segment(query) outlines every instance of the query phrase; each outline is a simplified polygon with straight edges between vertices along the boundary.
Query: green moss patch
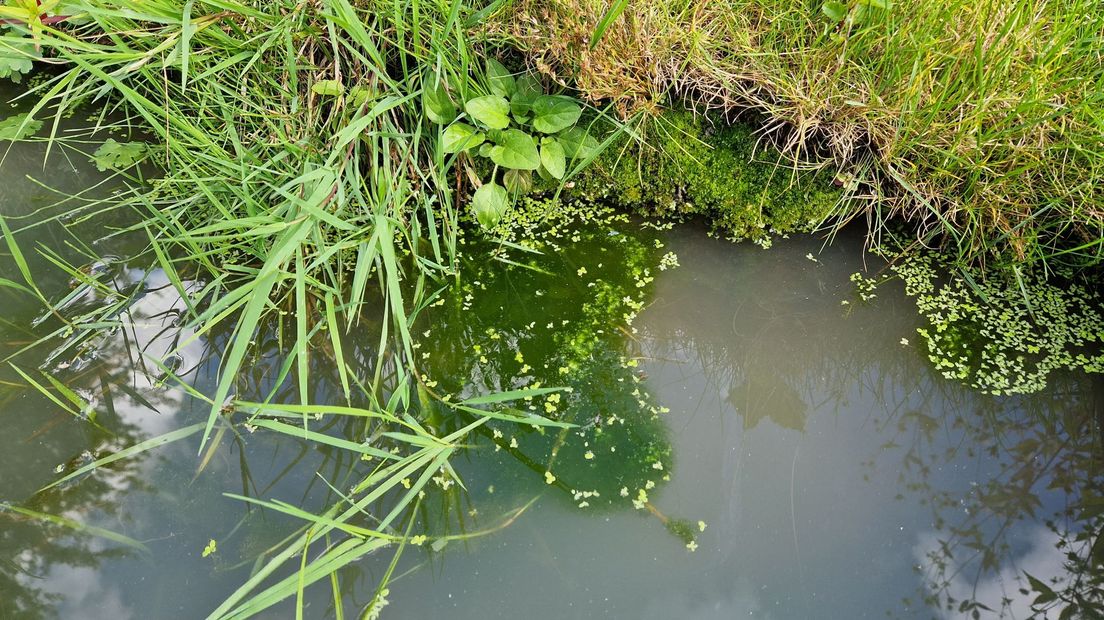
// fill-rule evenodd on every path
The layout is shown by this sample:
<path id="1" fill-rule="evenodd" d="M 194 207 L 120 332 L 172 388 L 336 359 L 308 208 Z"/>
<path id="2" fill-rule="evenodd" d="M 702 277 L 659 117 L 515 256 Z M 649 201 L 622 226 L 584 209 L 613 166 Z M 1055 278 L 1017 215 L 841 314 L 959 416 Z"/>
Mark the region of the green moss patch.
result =
<path id="1" fill-rule="evenodd" d="M 670 111 L 648 122 L 644 146 L 625 139 L 606 150 L 583 174 L 577 185 L 578 190 L 589 197 L 604 199 L 645 214 L 663 216 L 699 215 L 708 219 L 717 233 L 733 239 L 765 240 L 770 232 L 807 231 L 813 229 L 833 213 L 842 193 L 832 185 L 830 174 L 824 172 L 795 174 L 772 149 L 756 149 L 757 140 L 748 127 L 741 125 L 713 127 L 706 118 L 683 111 Z"/>

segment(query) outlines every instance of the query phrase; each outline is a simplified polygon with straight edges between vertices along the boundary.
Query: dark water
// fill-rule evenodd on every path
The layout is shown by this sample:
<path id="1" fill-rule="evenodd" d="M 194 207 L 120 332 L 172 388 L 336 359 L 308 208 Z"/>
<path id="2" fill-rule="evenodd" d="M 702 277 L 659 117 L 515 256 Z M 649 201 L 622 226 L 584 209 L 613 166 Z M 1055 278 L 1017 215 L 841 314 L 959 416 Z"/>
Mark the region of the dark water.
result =
<path id="1" fill-rule="evenodd" d="M 468 266 L 462 288 L 450 291 L 419 320 L 417 357 L 428 390 L 460 397 L 539 384 L 569 386 L 574 390 L 519 405 L 577 426 L 568 432 L 489 422 L 453 462 L 465 488 L 445 477 L 430 485 L 413 530 L 428 540 L 404 551 L 381 618 L 759 618 L 964 617 L 961 601 L 976 600 L 1013 618 L 1031 615 L 1022 574 L 1065 582 L 1080 575 L 1056 545 L 1098 526 L 1094 513 L 1080 510 L 1100 489 L 1095 430 L 1102 388 L 1086 375 L 1056 376 L 1045 393 L 1016 397 L 986 397 L 938 377 L 918 347 L 916 311 L 892 283 L 867 304 L 855 299 L 849 275 L 883 268 L 854 235 L 827 246 L 812 236 L 776 241 L 770 250 L 712 240 L 691 224 L 664 233 L 616 222 L 585 227 L 567 225 L 540 239 L 544 256 L 523 257 L 541 272 L 484 261 Z M 52 490 L 37 491 L 88 461 L 205 420 L 209 405 L 161 378 L 164 359 L 201 394 L 211 394 L 227 334 L 215 332 L 192 341 L 176 327 L 185 305 L 164 274 L 122 260 L 97 267 L 111 288 L 139 292 L 136 303 L 116 317 L 120 328 L 94 346 L 48 357 L 48 345 L 13 358 L 24 372 L 55 376 L 91 406 L 74 416 L 5 368 L 0 379 L 0 501 L 109 530 L 141 543 L 143 549 L 10 510 L 0 512 L 0 618 L 194 618 L 206 616 L 249 576 L 257 556 L 274 547 L 301 523 L 223 494 L 282 500 L 317 511 L 371 468 L 355 454 L 241 426 L 221 428 L 209 459 L 197 456 L 198 435 L 125 459 Z M 75 153 L 43 163 L 41 145 L 14 146 L 0 168 L 0 213 L 19 229 L 57 210 L 58 194 L 26 179 L 49 177 L 65 193 L 98 186 L 105 178 Z M 90 251 L 125 254 L 125 238 L 81 249 L 110 230 L 101 217 L 68 232 L 58 225 L 38 226 L 17 235 L 52 300 L 70 293 L 69 279 L 31 248 L 51 247 L 78 264 Z M 6 311 L 0 335 L 5 358 L 59 325 L 49 318 L 30 330 L 42 307 L 26 294 L 2 289 Z M 280 359 L 274 326 L 242 378 L 243 392 L 293 400 L 294 384 L 275 385 Z M 388 551 L 341 571 L 339 585 L 348 618 L 367 605 L 392 556 Z M 368 320 L 348 340 L 346 351 L 361 377 L 373 373 L 378 327 Z M 315 402 L 341 402 L 338 378 L 324 354 L 314 358 Z M 308 589 L 306 616 L 333 617 L 330 586 Z M 442 406 L 425 405 L 423 423 L 442 432 L 464 425 Z M 360 441 L 362 429 L 324 420 L 313 429 Z M 111 302 L 90 290 L 73 303 L 81 309 Z M 680 267 L 659 269 L 665 253 L 675 252 Z M 276 607 L 262 617 L 290 617 L 291 607 Z M 1 276 L 19 279 L 6 257 Z M 218 549 L 202 557 L 212 538 Z"/>

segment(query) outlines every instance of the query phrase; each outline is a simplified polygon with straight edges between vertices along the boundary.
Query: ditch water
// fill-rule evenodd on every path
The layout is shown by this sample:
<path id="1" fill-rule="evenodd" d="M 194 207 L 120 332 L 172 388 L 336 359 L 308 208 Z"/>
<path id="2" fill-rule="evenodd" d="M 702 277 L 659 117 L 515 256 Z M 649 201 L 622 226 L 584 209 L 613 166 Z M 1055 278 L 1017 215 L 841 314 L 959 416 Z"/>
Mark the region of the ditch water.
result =
<path id="1" fill-rule="evenodd" d="M 770 250 L 714 240 L 691 223 L 660 232 L 606 215 L 584 227 L 566 220 L 532 226 L 543 255 L 511 256 L 537 270 L 480 260 L 418 320 L 416 354 L 427 391 L 464 397 L 537 384 L 574 389 L 518 404 L 575 426 L 565 432 L 491 420 L 452 461 L 464 487 L 444 475 L 430 485 L 412 531 L 427 540 L 403 551 L 380 618 L 757 618 L 963 617 L 973 600 L 1017 618 L 1030 615 L 1025 573 L 1060 584 L 1092 576 L 1067 561 L 1079 533 L 1099 531 L 1100 470 L 1094 429 L 1102 413 L 1100 382 L 1081 374 L 1055 376 L 1043 394 L 1006 397 L 985 396 L 942 378 L 929 364 L 915 332 L 920 318 L 896 282 L 882 286 L 870 302 L 858 302 L 849 276 L 883 268 L 857 235 L 844 234 L 831 245 L 809 235 L 776 241 Z M 117 316 L 122 326 L 81 356 L 47 355 L 50 346 L 17 355 L 13 361 L 63 401 L 49 374 L 89 405 L 73 416 L 6 366 L 0 373 L 0 502 L 0 618 L 204 618 L 251 575 L 257 557 L 295 532 L 300 520 L 226 495 L 283 501 L 317 513 L 373 467 L 356 453 L 240 425 L 219 429 L 209 458 L 197 456 L 197 434 L 39 492 L 82 464 L 205 420 L 210 406 L 163 378 L 163 359 L 200 394 L 212 394 L 227 332 L 191 340 L 175 326 L 186 306 L 163 273 L 118 259 L 93 266 L 113 288 L 141 291 L 134 305 Z M 80 201 L 55 205 L 61 192 L 103 193 L 112 185 L 77 152 L 54 153 L 44 173 L 42 145 L 16 144 L 0 166 L 0 212 L 17 230 Z M 93 218 L 73 237 L 52 223 L 16 235 L 51 300 L 70 294 L 69 278 L 33 247 L 50 247 L 73 261 L 110 227 Z M 50 318 L 31 328 L 42 307 L 30 296 L 5 287 L 0 342 L 4 358 L 58 326 Z M 294 400 L 295 386 L 274 384 L 282 363 L 276 328 L 258 336 L 258 353 L 242 376 L 242 395 Z M 339 589 L 349 616 L 369 603 L 393 556 L 386 550 L 339 572 Z M 346 340 L 345 354 L 360 375 L 375 372 L 379 326 L 365 320 Z M 342 403 L 340 379 L 325 351 L 311 359 L 315 403 Z M 467 424 L 426 399 L 419 413 L 424 424 L 442 433 Z M 307 589 L 306 617 L 333 617 L 333 596 L 327 584 Z M 312 430 L 359 441 L 355 426 L 322 420 Z M 125 256 L 128 240 L 116 237 L 88 251 Z M 87 290 L 73 304 L 92 305 L 109 301 Z M 13 262 L 5 256 L 1 277 L 20 279 Z M 260 614 L 278 619 L 294 613 L 288 604 Z"/>

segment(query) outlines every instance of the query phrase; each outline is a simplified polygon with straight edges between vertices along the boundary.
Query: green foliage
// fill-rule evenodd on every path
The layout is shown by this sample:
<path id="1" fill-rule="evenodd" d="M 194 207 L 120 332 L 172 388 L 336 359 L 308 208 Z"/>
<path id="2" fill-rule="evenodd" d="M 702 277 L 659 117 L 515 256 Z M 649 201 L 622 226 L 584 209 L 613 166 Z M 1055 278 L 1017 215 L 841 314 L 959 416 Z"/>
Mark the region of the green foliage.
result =
<path id="1" fill-rule="evenodd" d="M 1099 0 L 1063 0 L 1055 2 L 972 2 L 968 0 L 820 0 L 812 2 L 741 0 L 661 0 L 626 10 L 633 19 L 608 19 L 622 3 L 605 0 L 513 0 L 497 26 L 552 78 L 573 83 L 584 98 L 610 103 L 625 118 L 683 103 L 756 119 L 794 160 L 832 164 L 844 175 L 846 193 L 856 197 L 838 222 L 864 217 L 875 231 L 902 216 L 931 243 L 942 243 L 966 262 L 991 265 L 1041 261 L 1078 267 L 1104 262 L 1104 127 L 1099 111 L 1104 108 L 1104 67 L 1100 55 L 1104 19 Z"/>
<path id="2" fill-rule="evenodd" d="M 457 111 L 443 86 L 439 81 L 423 87 L 422 100 L 424 112 L 429 119 L 436 123 L 442 124 L 451 122 L 456 117 Z"/>
<path id="3" fill-rule="evenodd" d="M 634 345 L 628 336 L 652 289 L 655 273 L 674 264 L 673 254 L 660 258 L 662 243 L 651 233 L 631 230 L 627 215 L 604 205 L 580 201 L 524 198 L 495 227 L 495 236 L 508 242 L 494 250 L 508 265 L 505 269 L 482 259 L 485 245 L 465 244 L 472 253 L 465 262 L 461 284 L 425 311 L 422 372 L 425 384 L 470 402 L 487 401 L 481 394 L 510 394 L 520 389 L 536 390 L 500 412 L 531 420 L 534 415 L 568 426 L 557 429 L 505 423 L 508 419 L 489 421 L 483 435 L 493 443 L 495 469 L 505 472 L 521 469 L 521 476 L 504 476 L 521 496 L 552 490 L 581 510 L 592 511 L 632 507 L 652 514 L 668 525 L 676 521 L 662 516 L 648 495 L 658 495 L 673 469 L 673 451 L 663 419 L 664 409 L 650 396 L 638 371 Z M 685 531 L 668 529 L 686 544 L 694 539 Z M 552 392 L 542 388 L 553 384 L 566 388 Z"/>
<path id="4" fill-rule="evenodd" d="M 31 72 L 34 60 L 41 57 L 29 39 L 4 37 L 0 39 L 0 79 L 6 78 L 16 83 L 21 82 L 22 76 Z"/>
<path id="5" fill-rule="evenodd" d="M 891 269 L 904 280 L 906 293 L 915 298 L 917 308 L 928 324 L 917 330 L 926 346 L 928 359 L 948 379 L 962 382 L 983 392 L 997 395 L 1031 393 L 1044 389 L 1052 372 L 1079 370 L 1092 373 L 1104 373 L 1104 314 L 1100 311 L 1104 304 L 1088 283 L 1079 280 L 1072 272 L 1064 271 L 1049 277 L 1035 269 L 984 273 L 978 268 L 955 269 L 948 258 L 933 252 L 900 254 Z M 948 272 L 956 275 L 944 281 L 940 275 Z"/>
<path id="6" fill-rule="evenodd" d="M 477 147 L 483 144 L 485 140 L 485 134 L 465 123 L 458 122 L 450 125 L 446 128 L 442 138 L 442 147 L 445 153 L 454 153 Z"/>
<path id="7" fill-rule="evenodd" d="M 42 121 L 34 120 L 29 113 L 24 113 L 8 117 L 0 121 L 0 140 L 5 140 L 14 141 L 21 140 L 30 136 L 37 132 L 42 126 Z"/>
<path id="8" fill-rule="evenodd" d="M 493 182 L 489 182 L 482 185 L 474 194 L 472 200 L 472 206 L 478 221 L 484 228 L 492 228 L 500 221 L 509 207 L 509 199 L 505 188 Z"/>
<path id="9" fill-rule="evenodd" d="M 821 10 L 834 23 L 845 22 L 847 26 L 864 24 L 867 20 L 871 10 L 882 11 L 887 11 L 891 8 L 889 0 L 852 0 L 848 2 L 843 2 L 836 0 L 828 0 L 822 5 Z"/>
<path id="10" fill-rule="evenodd" d="M 503 96 L 489 95 L 472 99 L 465 103 L 465 110 L 469 116 L 483 125 L 488 129 L 504 129 L 510 125 L 510 104 Z"/>
<path id="11" fill-rule="evenodd" d="M 318 95 L 329 97 L 338 97 L 344 94 L 344 87 L 342 83 L 336 80 L 321 80 L 314 83 L 311 88 L 312 92 Z"/>
<path id="12" fill-rule="evenodd" d="M 653 215 L 674 216 L 689 214 L 706 216 L 717 231 L 735 239 L 765 240 L 769 231 L 781 232 L 811 230 L 832 214 L 842 197 L 825 172 L 794 177 L 793 171 L 770 162 L 773 152 L 770 148 L 755 152 L 755 138 L 745 126 L 708 127 L 704 119 L 682 111 L 669 111 L 648 124 L 643 145 L 624 144 L 606 150 L 582 176 L 578 188 L 586 195 L 601 196 L 627 207 Z"/>
<path id="13" fill-rule="evenodd" d="M 93 153 L 92 160 L 101 172 L 109 170 L 122 170 L 130 167 L 143 159 L 148 151 L 146 144 L 141 142 L 125 142 L 121 143 L 109 138 Z"/>
<path id="14" fill-rule="evenodd" d="M 572 97 L 544 94 L 539 79 L 530 73 L 515 77 L 497 60 L 488 57 L 483 76 L 491 93 L 472 97 L 462 104 L 466 116 L 474 125 L 456 119 L 455 108 L 441 84 L 425 87 L 422 98 L 426 116 L 435 123 L 448 125 L 442 134 L 441 149 L 446 153 L 463 153 L 461 164 L 475 177 L 475 158 L 488 158 L 493 165 L 491 179 L 478 189 L 472 199 L 472 207 L 480 224 L 487 228 L 493 228 L 509 208 L 508 190 L 513 196 L 524 195 L 534 188 L 531 172 L 537 172 L 541 178 L 562 180 L 566 176 L 568 159 L 586 160 L 599 148 L 598 141 L 576 125 L 582 113 L 582 107 Z M 499 168 L 503 169 L 502 186 L 495 182 Z M 534 133 L 545 134 L 538 142 Z"/>
<path id="15" fill-rule="evenodd" d="M 564 130 L 574 125 L 581 116 L 581 109 L 576 102 L 567 97 L 542 95 L 535 100 L 532 105 L 532 126 L 536 131 L 547 134 L 553 134 Z"/>

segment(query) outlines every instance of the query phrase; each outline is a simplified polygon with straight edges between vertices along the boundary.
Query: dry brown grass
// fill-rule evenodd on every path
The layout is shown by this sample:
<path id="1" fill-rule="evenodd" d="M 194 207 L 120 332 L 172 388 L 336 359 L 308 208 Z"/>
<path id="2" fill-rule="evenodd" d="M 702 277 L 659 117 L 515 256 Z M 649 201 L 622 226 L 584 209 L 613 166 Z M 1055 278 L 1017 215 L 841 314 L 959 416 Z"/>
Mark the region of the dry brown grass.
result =
<path id="1" fill-rule="evenodd" d="M 622 115 L 658 110 L 677 101 L 734 113 L 752 110 L 764 120 L 762 132 L 796 159 L 834 166 L 861 183 L 853 184 L 876 223 L 903 214 L 923 233 L 936 230 L 964 256 L 982 261 L 996 256 L 1027 260 L 1060 256 L 1082 262 L 1100 260 L 1104 222 L 1104 72 L 1104 12 L 1098 0 L 951 2 L 903 0 L 864 26 L 847 29 L 831 24 L 816 4 L 782 0 L 661 0 L 631 4 L 592 51 L 590 35 L 609 7 L 609 0 L 518 0 L 489 29 L 526 51 L 539 71 L 572 86 L 592 101 L 612 102 Z"/>

